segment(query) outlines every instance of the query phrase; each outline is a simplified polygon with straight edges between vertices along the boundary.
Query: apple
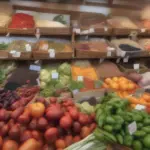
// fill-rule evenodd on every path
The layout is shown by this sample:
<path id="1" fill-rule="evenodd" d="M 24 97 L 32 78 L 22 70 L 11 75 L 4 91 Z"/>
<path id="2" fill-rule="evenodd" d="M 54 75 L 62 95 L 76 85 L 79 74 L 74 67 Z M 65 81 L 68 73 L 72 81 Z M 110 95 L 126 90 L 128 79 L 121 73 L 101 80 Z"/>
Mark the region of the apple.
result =
<path id="1" fill-rule="evenodd" d="M 32 134 L 32 132 L 28 130 L 26 130 L 21 134 L 20 141 L 23 142 L 24 142 L 33 137 Z"/>
<path id="2" fill-rule="evenodd" d="M 46 128 L 48 125 L 48 120 L 47 122 L 46 118 L 42 117 L 40 117 L 37 122 L 37 125 L 38 129 L 46 129 Z"/>
<path id="3" fill-rule="evenodd" d="M 29 124 L 29 126 L 28 124 L 29 129 L 34 130 L 37 128 L 37 119 L 35 118 L 33 118 Z"/>
<path id="4" fill-rule="evenodd" d="M 35 118 L 39 118 L 43 116 L 45 111 L 45 107 L 43 103 L 37 102 L 32 104 L 31 104 L 30 108 L 31 116 Z"/>

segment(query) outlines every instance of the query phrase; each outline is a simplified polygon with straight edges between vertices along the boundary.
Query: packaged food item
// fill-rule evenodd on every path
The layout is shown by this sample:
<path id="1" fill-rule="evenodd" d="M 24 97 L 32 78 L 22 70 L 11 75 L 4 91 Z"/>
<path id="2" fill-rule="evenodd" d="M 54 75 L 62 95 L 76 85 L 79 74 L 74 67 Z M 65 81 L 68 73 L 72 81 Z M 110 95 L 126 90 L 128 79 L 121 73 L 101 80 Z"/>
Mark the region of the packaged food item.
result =
<path id="1" fill-rule="evenodd" d="M 33 16 L 27 14 L 21 13 L 17 13 L 13 15 L 11 25 L 10 23 L 9 28 L 23 29 L 25 28 L 29 29 L 27 28 L 34 28 L 35 24 Z"/>
<path id="2" fill-rule="evenodd" d="M 58 28 L 61 27 L 59 28 L 63 27 L 67 27 L 67 26 L 61 23 L 56 21 L 44 20 L 36 20 L 35 25 L 36 23 L 36 27 L 47 27 L 54 28 Z"/>
<path id="3" fill-rule="evenodd" d="M 109 24 L 114 28 L 120 28 L 133 29 L 137 29 L 138 28 L 128 17 L 122 16 L 116 16 L 112 17 L 112 18 L 107 20 L 108 24 Z"/>

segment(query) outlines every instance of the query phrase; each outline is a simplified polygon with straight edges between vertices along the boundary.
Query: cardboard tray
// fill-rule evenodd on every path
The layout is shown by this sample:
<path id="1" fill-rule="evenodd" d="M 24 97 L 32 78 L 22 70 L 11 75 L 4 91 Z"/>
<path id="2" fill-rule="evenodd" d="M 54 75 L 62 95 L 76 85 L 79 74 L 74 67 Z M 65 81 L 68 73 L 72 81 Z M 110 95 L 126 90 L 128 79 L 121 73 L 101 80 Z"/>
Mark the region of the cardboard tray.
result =
<path id="1" fill-rule="evenodd" d="M 116 51 L 111 52 L 111 56 L 109 56 L 111 57 L 107 56 L 107 49 L 106 52 L 96 51 L 81 50 L 79 50 L 75 48 L 75 55 L 77 58 L 89 58 L 87 59 L 94 58 L 109 58 L 117 56 L 116 55 Z M 107 40 L 106 43 L 109 44 L 107 45 L 111 47 L 112 46 L 111 43 L 110 44 Z M 75 47 L 75 43 L 74 46 Z"/>
<path id="2" fill-rule="evenodd" d="M 13 57 L 12 54 L 8 53 L 8 58 L 13 59 L 17 59 L 22 60 L 20 59 L 25 60 L 33 58 L 32 57 L 32 52 L 21 52 L 21 53 L 20 57 Z"/>
<path id="3" fill-rule="evenodd" d="M 0 50 L 0 59 L 8 59 L 9 57 L 9 52 L 6 50 Z"/>
<path id="4" fill-rule="evenodd" d="M 34 28 L 26 29 L 17 29 L 13 28 L 9 28 L 8 27 L 7 32 L 11 34 L 22 35 L 35 35 L 35 29 Z"/>
<path id="5" fill-rule="evenodd" d="M 71 27 L 65 27 L 59 28 L 55 28 L 41 27 L 37 27 L 36 30 L 39 29 L 40 36 L 41 35 L 71 35 L 72 34 Z"/>
<path id="6" fill-rule="evenodd" d="M 0 27 L 0 34 L 6 34 L 7 32 L 7 31 L 6 27 Z"/>

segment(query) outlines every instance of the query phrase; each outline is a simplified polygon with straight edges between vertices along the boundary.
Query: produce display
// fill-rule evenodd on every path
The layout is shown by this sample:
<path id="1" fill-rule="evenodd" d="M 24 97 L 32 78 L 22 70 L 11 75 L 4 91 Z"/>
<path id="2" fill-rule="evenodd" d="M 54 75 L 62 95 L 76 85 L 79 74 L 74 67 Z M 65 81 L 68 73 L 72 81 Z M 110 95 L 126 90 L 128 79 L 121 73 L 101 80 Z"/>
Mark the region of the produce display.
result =
<path id="1" fill-rule="evenodd" d="M 58 90 L 65 88 L 68 88 L 70 84 L 71 80 L 71 68 L 70 64 L 66 63 L 64 63 L 60 65 L 51 66 L 53 67 L 46 66 L 41 70 L 40 75 L 40 86 L 42 90 L 41 93 L 41 95 L 45 97 L 49 97 L 53 95 L 54 93 L 59 95 L 61 94 L 61 91 L 57 93 L 57 89 Z M 63 93 L 63 90 L 62 91 Z"/>
<path id="2" fill-rule="evenodd" d="M 9 111 L 5 109 L 0 109 L 0 124 L 1 128 L 0 131 L 1 139 L 5 142 L 1 146 L 2 149 L 4 149 L 11 145 L 17 149 L 22 150 L 30 149 L 42 150 L 47 148 L 58 149 L 64 149 L 72 144 L 77 142 L 86 137 L 92 133 L 96 127 L 94 115 L 89 115 L 81 112 L 76 106 L 72 99 L 65 99 L 61 101 L 55 97 L 49 98 L 49 101 L 41 97 L 37 97 L 35 102 L 30 104 L 26 107 L 19 106 L 15 109 L 13 111 Z M 106 147 L 103 143 L 103 147 Z M 4 139 L 7 138 L 7 140 Z"/>
<path id="3" fill-rule="evenodd" d="M 34 28 L 35 24 L 33 17 L 33 16 L 27 14 L 21 13 L 17 13 L 13 15 L 11 23 L 10 22 L 9 28 L 22 29 Z"/>
<path id="4" fill-rule="evenodd" d="M 150 149 L 150 141 L 149 143 L 150 137 L 149 130 L 150 122 L 150 117 L 146 112 L 137 110 L 129 110 L 128 107 L 128 101 L 120 98 L 113 93 L 109 93 L 109 94 L 102 98 L 102 100 L 101 104 L 97 105 L 96 112 L 96 119 L 98 126 L 98 128 L 94 131 L 94 135 L 95 135 L 97 139 L 114 143 L 118 143 L 133 148 L 133 150 L 139 150 Z"/>
<path id="5" fill-rule="evenodd" d="M 8 46 L 8 44 L 3 42 L 4 43 L 0 43 L 0 50 L 7 50 Z"/>

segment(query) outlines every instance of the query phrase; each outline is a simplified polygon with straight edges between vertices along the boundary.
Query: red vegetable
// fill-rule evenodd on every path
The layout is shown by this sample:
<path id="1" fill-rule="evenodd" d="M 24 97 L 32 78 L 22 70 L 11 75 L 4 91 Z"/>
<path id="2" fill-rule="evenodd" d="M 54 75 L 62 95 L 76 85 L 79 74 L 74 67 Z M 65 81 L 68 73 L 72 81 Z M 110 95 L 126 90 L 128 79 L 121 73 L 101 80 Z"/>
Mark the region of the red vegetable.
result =
<path id="1" fill-rule="evenodd" d="M 87 126 L 83 126 L 85 127 L 82 127 L 81 132 L 82 133 L 80 133 L 82 138 L 85 138 L 86 137 L 91 133 L 90 128 L 87 127 Z"/>
<path id="2" fill-rule="evenodd" d="M 62 109 L 58 106 L 54 105 L 52 105 L 52 106 L 48 108 L 46 115 L 47 119 L 50 120 L 58 120 L 62 117 L 63 113 Z"/>
<path id="3" fill-rule="evenodd" d="M 80 136 L 75 136 L 73 139 L 74 144 L 75 143 L 80 141 L 81 140 Z"/>
<path id="4" fill-rule="evenodd" d="M 28 130 L 26 130 L 21 134 L 20 139 L 21 140 L 19 141 L 24 142 L 33 137 L 32 134 L 32 132 Z"/>
<path id="5" fill-rule="evenodd" d="M 71 109 L 69 110 L 70 116 L 71 116 L 73 120 L 78 120 L 79 113 L 78 113 L 77 109 Z"/>
<path id="6" fill-rule="evenodd" d="M 81 126 L 79 122 L 74 122 L 73 125 L 73 131 L 76 133 L 80 133 L 81 129 Z"/>
<path id="7" fill-rule="evenodd" d="M 73 122 L 70 116 L 68 115 L 64 116 L 60 119 L 60 126 L 65 129 L 67 129 L 71 127 Z"/>
<path id="8" fill-rule="evenodd" d="M 66 146 L 65 141 L 61 139 L 58 139 L 55 143 L 56 148 L 59 149 L 59 148 L 64 149 Z"/>
<path id="9" fill-rule="evenodd" d="M 68 146 L 72 144 L 73 142 L 73 137 L 71 135 L 67 135 L 65 138 L 66 147 L 67 146 Z"/>
<path id="10" fill-rule="evenodd" d="M 18 117 L 23 113 L 24 109 L 24 107 L 20 107 L 18 108 L 11 113 L 11 118 L 15 119 L 16 121 Z"/>
<path id="11" fill-rule="evenodd" d="M 44 136 L 47 141 L 51 141 L 52 142 L 56 140 L 58 135 L 58 129 L 53 127 L 48 129 L 47 129 L 44 135 Z"/>
<path id="12" fill-rule="evenodd" d="M 83 125 L 85 125 L 89 123 L 89 116 L 85 114 L 81 113 L 80 112 L 79 118 L 79 122 Z"/>
<path id="13" fill-rule="evenodd" d="M 17 124 L 16 124 L 13 126 L 12 127 L 9 131 L 9 137 L 15 140 L 18 139 L 19 139 L 20 135 L 20 126 Z"/>
<path id="14" fill-rule="evenodd" d="M 48 125 L 48 121 L 43 117 L 42 117 L 38 119 L 37 124 L 38 129 L 45 129 Z"/>
<path id="15" fill-rule="evenodd" d="M 7 134 L 9 130 L 9 126 L 6 124 L 1 128 L 0 133 L 0 135 L 3 136 L 7 135 Z"/>

